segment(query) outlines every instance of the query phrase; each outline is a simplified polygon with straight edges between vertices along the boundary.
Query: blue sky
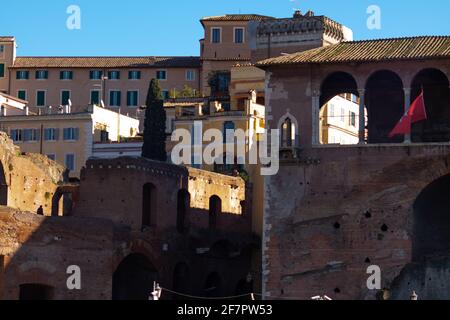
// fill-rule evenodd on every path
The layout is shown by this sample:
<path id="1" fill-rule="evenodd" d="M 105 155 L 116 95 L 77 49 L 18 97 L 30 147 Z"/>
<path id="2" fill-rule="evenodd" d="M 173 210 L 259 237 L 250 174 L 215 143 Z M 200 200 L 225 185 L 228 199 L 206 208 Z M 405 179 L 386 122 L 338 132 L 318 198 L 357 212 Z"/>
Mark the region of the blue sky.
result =
<path id="1" fill-rule="evenodd" d="M 396 0 L 240 0 L 131 0 L 125 1 L 109 0 L 5 0 L 1 9 L 12 14 L 4 14 L 0 20 L 0 35 L 14 35 L 19 43 L 18 56 L 40 55 L 83 55 L 199 55 L 198 41 L 202 36 L 202 29 L 199 19 L 203 16 L 231 13 L 254 13 L 282 17 L 291 16 L 295 7 L 305 11 L 312 9 L 317 15 L 326 15 L 354 30 L 355 39 L 364 39 L 419 35 L 450 35 L 450 25 L 448 21 L 450 2 L 443 0 L 416 1 Z M 81 30 L 72 30 L 66 29 L 67 7 L 73 4 L 81 8 Z M 381 30 L 369 30 L 366 23 L 368 16 L 366 12 L 368 5 L 378 5 L 381 9 Z"/>

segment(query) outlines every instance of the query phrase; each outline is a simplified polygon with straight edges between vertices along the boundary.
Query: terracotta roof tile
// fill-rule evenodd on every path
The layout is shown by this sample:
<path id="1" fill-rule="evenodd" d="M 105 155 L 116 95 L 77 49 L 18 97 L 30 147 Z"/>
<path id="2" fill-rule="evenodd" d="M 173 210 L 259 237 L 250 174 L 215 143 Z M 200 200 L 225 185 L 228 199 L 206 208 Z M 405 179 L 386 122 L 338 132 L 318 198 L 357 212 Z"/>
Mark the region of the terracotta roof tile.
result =
<path id="1" fill-rule="evenodd" d="M 12 68 L 155 68 L 162 67 L 171 68 L 186 67 L 199 68 L 201 64 L 199 57 L 154 57 L 148 56 L 150 57 L 18 57 L 15 62 Z"/>
<path id="2" fill-rule="evenodd" d="M 270 19 L 274 19 L 274 17 L 267 16 L 255 14 L 225 14 L 227 15 L 215 16 L 204 17 L 200 20 L 201 22 L 206 21 L 260 21 Z"/>
<path id="3" fill-rule="evenodd" d="M 355 62 L 402 60 L 418 59 L 441 58 L 450 58 L 450 36 L 424 36 L 422 37 L 399 38 L 371 40 L 344 42 L 326 47 L 322 47 L 306 51 L 269 59 L 261 61 L 257 63 L 257 67 L 265 67 L 277 65 L 308 64 L 342 63 Z"/>

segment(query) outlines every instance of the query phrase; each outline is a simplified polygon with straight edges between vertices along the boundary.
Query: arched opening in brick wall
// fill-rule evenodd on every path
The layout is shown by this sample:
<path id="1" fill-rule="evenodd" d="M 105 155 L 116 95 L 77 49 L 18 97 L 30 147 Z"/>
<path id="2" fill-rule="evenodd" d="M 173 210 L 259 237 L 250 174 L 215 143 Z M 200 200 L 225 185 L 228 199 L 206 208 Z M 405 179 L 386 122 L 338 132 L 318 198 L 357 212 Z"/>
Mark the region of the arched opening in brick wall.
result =
<path id="1" fill-rule="evenodd" d="M 417 198 L 413 207 L 414 211 L 413 234 L 412 238 L 413 246 L 413 261 L 418 261 L 423 260 L 429 257 L 438 256 L 448 256 L 450 253 L 450 175 L 446 175 L 432 183 L 423 190 Z"/>
<path id="2" fill-rule="evenodd" d="M 174 270 L 173 279 L 173 290 L 176 292 L 184 294 L 189 294 L 190 292 L 189 275 L 190 277 L 189 268 L 187 264 L 183 262 L 184 263 L 178 263 L 175 268 Z M 174 295 L 174 299 L 179 300 L 185 299 L 184 298 L 184 296 Z"/>
<path id="3" fill-rule="evenodd" d="M 220 276 L 217 272 L 211 272 L 207 277 L 205 281 L 204 288 L 204 296 L 207 297 L 221 297 L 223 294 L 222 280 Z"/>
<path id="4" fill-rule="evenodd" d="M 142 201 L 142 228 L 154 226 L 156 225 L 156 187 L 152 183 L 148 183 L 143 186 Z"/>
<path id="5" fill-rule="evenodd" d="M 365 95 L 365 102 L 368 112 L 368 143 L 374 144 L 379 143 L 400 143 L 404 141 L 404 137 L 400 136 L 389 138 L 390 133 L 402 117 L 405 110 L 405 98 L 403 83 L 400 77 L 394 72 L 386 70 L 382 70 L 374 73 L 370 76 L 366 84 Z"/>
<path id="6" fill-rule="evenodd" d="M 359 96 L 357 82 L 351 74 L 344 72 L 334 72 L 327 77 L 323 82 L 321 87 L 320 106 L 321 106 L 319 124 L 320 122 L 319 133 L 319 140 L 321 144 L 335 144 L 350 145 L 359 143 Z"/>
<path id="7" fill-rule="evenodd" d="M 116 270 L 113 275 L 113 281 L 112 296 L 113 300 L 148 300 L 153 290 L 153 283 L 158 280 L 158 272 L 156 269 L 147 257 L 141 254 L 131 254 L 122 261 Z"/>
<path id="8" fill-rule="evenodd" d="M 188 225 L 190 202 L 191 197 L 189 192 L 187 190 L 183 189 L 178 191 L 177 200 L 177 220 L 176 224 L 177 228 L 177 231 L 182 234 L 182 233 L 186 232 Z"/>
<path id="9" fill-rule="evenodd" d="M 411 85 L 411 103 L 419 96 L 423 88 L 424 98 L 428 119 L 412 125 L 412 135 L 411 137 L 413 142 L 446 142 L 450 141 L 450 94 L 449 81 L 446 75 L 440 70 L 431 68 L 420 71 L 414 78 Z"/>
<path id="10" fill-rule="evenodd" d="M 62 187 L 58 187 L 52 199 L 52 203 L 51 216 L 71 216 L 76 202 L 77 194 L 78 190 L 78 186 L 64 186 Z"/>
<path id="11" fill-rule="evenodd" d="M 54 297 L 54 289 L 53 287 L 41 284 L 21 284 L 19 287 L 19 300 L 28 301 L 39 301 L 52 300 Z"/>
<path id="12" fill-rule="evenodd" d="M 217 221 L 219 216 L 222 212 L 222 202 L 221 198 L 216 195 L 210 197 L 209 204 L 209 229 L 213 230 L 217 229 Z"/>
<path id="13" fill-rule="evenodd" d="M 9 205 L 8 204 L 8 186 L 4 170 L 3 164 L 0 161 L 0 205 L 5 206 Z"/>

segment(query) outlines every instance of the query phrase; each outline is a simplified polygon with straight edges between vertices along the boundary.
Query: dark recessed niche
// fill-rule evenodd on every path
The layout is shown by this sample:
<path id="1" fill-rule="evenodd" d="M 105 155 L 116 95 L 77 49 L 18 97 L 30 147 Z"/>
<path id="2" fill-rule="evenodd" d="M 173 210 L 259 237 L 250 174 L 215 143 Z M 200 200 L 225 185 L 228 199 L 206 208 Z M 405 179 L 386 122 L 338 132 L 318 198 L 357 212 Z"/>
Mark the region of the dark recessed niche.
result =
<path id="1" fill-rule="evenodd" d="M 365 260 L 365 263 L 369 263 L 367 264 L 371 263 L 370 257 L 369 259 L 368 256 Z"/>
<path id="2" fill-rule="evenodd" d="M 341 291 L 339 288 L 335 288 L 334 291 L 337 295 L 338 294 L 342 292 Z"/>
<path id="3" fill-rule="evenodd" d="M 381 227 L 381 231 L 386 232 L 389 230 L 388 226 L 385 224 L 384 223 Z"/>
<path id="4" fill-rule="evenodd" d="M 370 211 L 368 211 L 365 213 L 365 217 L 368 219 L 372 217 L 372 213 L 371 215 Z"/>
<path id="5" fill-rule="evenodd" d="M 332 226 L 336 229 L 340 229 L 341 227 L 340 223 L 337 222 Z"/>

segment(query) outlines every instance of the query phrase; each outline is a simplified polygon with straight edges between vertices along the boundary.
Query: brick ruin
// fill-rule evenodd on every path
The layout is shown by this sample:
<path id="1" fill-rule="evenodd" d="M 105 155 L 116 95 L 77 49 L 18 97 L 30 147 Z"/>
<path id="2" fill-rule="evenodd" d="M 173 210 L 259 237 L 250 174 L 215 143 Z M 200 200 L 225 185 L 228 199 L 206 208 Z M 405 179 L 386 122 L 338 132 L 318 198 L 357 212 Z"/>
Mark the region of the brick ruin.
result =
<path id="1" fill-rule="evenodd" d="M 125 299 L 147 300 L 156 280 L 164 288 L 186 294 L 210 297 L 251 293 L 257 272 L 252 263 L 252 255 L 260 247 L 260 240 L 251 233 L 251 191 L 242 179 L 136 158 L 122 158 L 111 160 L 90 160 L 83 169 L 79 186 L 68 183 L 61 167 L 37 155 L 24 155 L 4 136 L 0 148 L 5 175 L 12 178 L 7 186 L 8 199 L 17 199 L 0 208 L 0 299 Z M 73 265 L 80 267 L 82 290 L 69 290 L 66 283 L 69 276 L 67 268 Z M 37 190 L 29 191 L 22 181 L 43 181 Z M 44 204 L 46 216 L 36 215 L 36 204 Z M 166 291 L 162 299 L 180 299 Z M 7 170 L 10 163 L 15 170 Z"/>

